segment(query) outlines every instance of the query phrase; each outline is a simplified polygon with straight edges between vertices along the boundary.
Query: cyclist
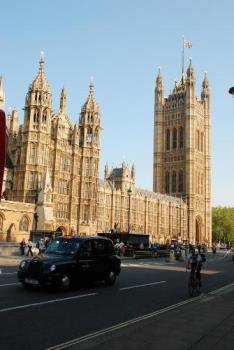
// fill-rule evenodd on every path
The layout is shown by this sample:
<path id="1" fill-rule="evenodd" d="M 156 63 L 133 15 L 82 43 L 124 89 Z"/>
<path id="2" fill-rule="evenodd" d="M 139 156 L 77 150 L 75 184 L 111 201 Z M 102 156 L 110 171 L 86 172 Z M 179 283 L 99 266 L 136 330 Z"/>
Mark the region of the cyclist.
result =
<path id="1" fill-rule="evenodd" d="M 189 255 L 188 253 L 187 262 L 187 269 L 191 268 L 191 276 L 194 276 L 196 272 L 196 277 L 199 282 L 199 287 L 201 287 L 201 275 L 202 263 L 206 261 L 204 253 L 201 252 L 201 249 L 199 245 L 197 251 L 196 251 L 194 247 L 190 246 Z"/>

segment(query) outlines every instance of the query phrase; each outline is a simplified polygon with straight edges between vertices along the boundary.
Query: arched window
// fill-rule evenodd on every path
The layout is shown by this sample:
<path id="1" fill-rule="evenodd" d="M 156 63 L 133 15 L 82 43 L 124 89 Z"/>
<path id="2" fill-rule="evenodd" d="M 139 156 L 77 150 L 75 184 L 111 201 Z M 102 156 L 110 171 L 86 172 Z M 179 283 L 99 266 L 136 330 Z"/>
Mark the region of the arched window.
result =
<path id="1" fill-rule="evenodd" d="M 204 191 L 204 183 L 203 174 L 201 174 L 201 195 L 203 195 Z"/>
<path id="2" fill-rule="evenodd" d="M 36 160 L 36 146 L 33 142 L 31 145 L 31 164 L 35 164 Z"/>
<path id="3" fill-rule="evenodd" d="M 165 193 L 169 193 L 170 189 L 170 176 L 169 172 L 166 172 L 165 175 Z"/>
<path id="4" fill-rule="evenodd" d="M 183 172 L 181 169 L 179 172 L 179 179 L 178 190 L 180 193 L 184 192 L 184 179 Z"/>
<path id="5" fill-rule="evenodd" d="M 204 135 L 202 131 L 201 136 L 201 152 L 203 152 L 204 140 Z"/>
<path id="6" fill-rule="evenodd" d="M 200 131 L 198 131 L 198 150 L 200 150 Z"/>
<path id="7" fill-rule="evenodd" d="M 176 149 L 177 147 L 177 130 L 175 127 L 173 130 L 173 149 Z"/>
<path id="8" fill-rule="evenodd" d="M 87 131 L 87 143 L 91 143 L 92 142 L 93 136 L 92 129 L 89 127 Z"/>
<path id="9" fill-rule="evenodd" d="M 179 132 L 179 148 L 183 148 L 184 146 L 184 131 L 183 127 L 180 127 Z"/>
<path id="10" fill-rule="evenodd" d="M 29 221 L 27 217 L 25 216 L 23 216 L 20 222 L 19 227 L 19 231 L 28 231 L 29 225 Z"/>
<path id="11" fill-rule="evenodd" d="M 90 176 L 90 169 L 91 171 L 90 166 L 90 159 L 88 159 L 90 158 L 86 159 L 86 170 L 85 174 L 86 176 Z"/>
<path id="12" fill-rule="evenodd" d="M 177 190 L 176 181 L 177 183 L 177 176 L 175 171 L 173 171 L 172 174 L 172 193 L 175 193 Z"/>
<path id="13" fill-rule="evenodd" d="M 3 223 L 4 219 L 3 215 L 0 213 L 0 231 L 2 231 L 3 227 Z"/>
<path id="14" fill-rule="evenodd" d="M 168 128 L 166 131 L 166 150 L 170 150 L 170 131 Z"/>

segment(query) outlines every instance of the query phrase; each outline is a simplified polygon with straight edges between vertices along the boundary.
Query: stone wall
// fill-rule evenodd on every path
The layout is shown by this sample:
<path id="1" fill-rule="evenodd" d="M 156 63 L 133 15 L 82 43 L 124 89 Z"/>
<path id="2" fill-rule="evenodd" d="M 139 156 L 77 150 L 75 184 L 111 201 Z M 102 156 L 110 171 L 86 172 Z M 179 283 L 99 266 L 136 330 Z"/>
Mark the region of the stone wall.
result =
<path id="1" fill-rule="evenodd" d="M 34 220 L 35 204 L 24 203 L 5 200 L 0 201 L 0 242 L 14 242 L 19 243 L 23 237 L 27 241 L 34 224 Z"/>

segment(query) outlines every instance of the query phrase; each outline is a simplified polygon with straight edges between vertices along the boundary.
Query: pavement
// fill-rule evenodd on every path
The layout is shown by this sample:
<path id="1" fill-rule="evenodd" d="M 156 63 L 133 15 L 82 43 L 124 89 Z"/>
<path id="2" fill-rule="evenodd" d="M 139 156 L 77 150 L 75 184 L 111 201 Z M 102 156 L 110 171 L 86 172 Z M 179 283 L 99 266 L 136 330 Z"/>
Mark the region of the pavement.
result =
<path id="1" fill-rule="evenodd" d="M 88 350 L 127 350 L 131 349 L 138 350 L 153 350 L 157 349 L 170 350 L 229 350 L 234 349 L 234 282 L 230 285 L 211 293 L 194 298 L 188 300 L 144 316 L 106 329 L 80 338 L 75 339 L 62 347 L 57 346 L 53 349 Z"/>
<path id="2" fill-rule="evenodd" d="M 153 350 L 157 349 L 170 350 L 214 350 L 227 350 L 234 349 L 234 282 L 215 291 L 185 300 L 185 301 L 168 307 L 151 313 L 108 328 L 70 341 L 69 343 L 63 343 L 64 347 L 55 346 L 53 349 L 92 350 Z M 22 259 L 22 257 L 11 256 L 6 257 L 0 256 L 0 266 L 16 266 Z"/>

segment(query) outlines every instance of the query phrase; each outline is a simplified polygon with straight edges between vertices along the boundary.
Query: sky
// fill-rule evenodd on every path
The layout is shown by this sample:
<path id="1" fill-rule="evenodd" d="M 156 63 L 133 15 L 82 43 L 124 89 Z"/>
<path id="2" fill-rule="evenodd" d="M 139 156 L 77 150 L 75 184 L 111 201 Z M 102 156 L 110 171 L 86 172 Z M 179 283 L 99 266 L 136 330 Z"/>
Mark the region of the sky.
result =
<path id="1" fill-rule="evenodd" d="M 95 95 L 101 110 L 101 124 L 102 128 L 101 145 L 100 179 L 104 177 L 104 167 L 107 162 L 110 167 L 120 167 L 123 160 L 131 166 L 134 162 L 136 170 L 136 186 L 152 191 L 153 163 L 153 131 L 154 89 L 158 66 L 162 67 L 166 96 L 173 89 L 174 83 L 181 75 L 182 34 L 192 43 L 192 48 L 185 51 L 185 68 L 192 56 L 196 77 L 196 94 L 200 96 L 204 70 L 208 72 L 211 89 L 212 133 L 212 206 L 234 206 L 234 157 L 230 155 L 234 150 L 234 99 L 228 93 L 229 88 L 234 85 L 234 49 L 233 40 L 234 0 L 224 0 L 217 2 L 210 0 L 171 0 L 165 2 L 156 0 L 65 0 L 42 0 L 35 2 L 28 0 L 15 1 L 11 0 L 6 1 L 0 0 L 1 17 L 0 46 L 0 73 L 4 78 L 6 98 L 6 108 L 17 107 L 22 123 L 24 102 L 29 85 L 36 76 L 41 51 L 45 51 L 46 73 L 52 91 L 54 111 L 58 110 L 61 89 L 65 85 L 68 95 L 68 114 L 73 124 L 78 121 L 81 107 L 88 96 L 90 77 L 94 76 Z"/>

